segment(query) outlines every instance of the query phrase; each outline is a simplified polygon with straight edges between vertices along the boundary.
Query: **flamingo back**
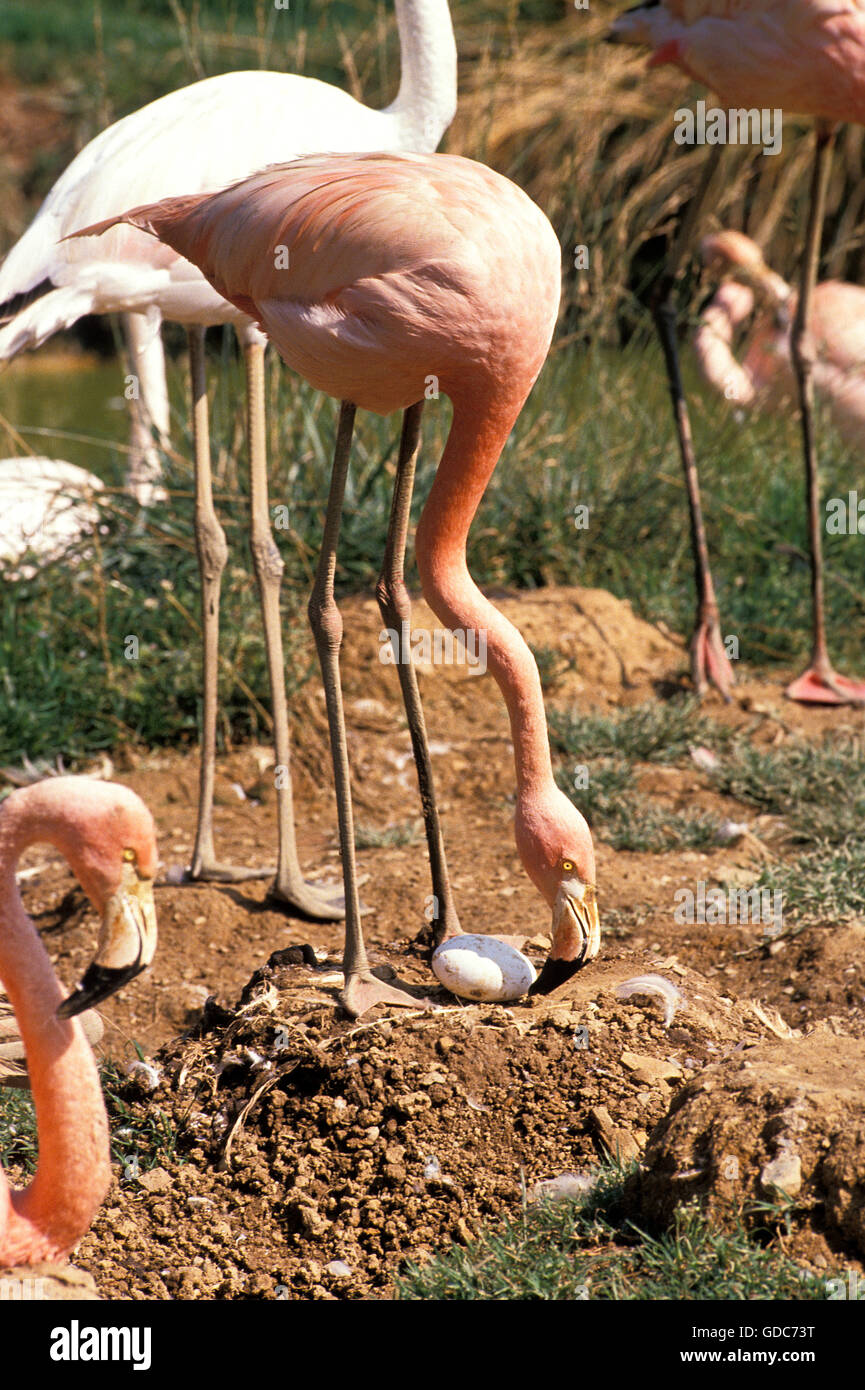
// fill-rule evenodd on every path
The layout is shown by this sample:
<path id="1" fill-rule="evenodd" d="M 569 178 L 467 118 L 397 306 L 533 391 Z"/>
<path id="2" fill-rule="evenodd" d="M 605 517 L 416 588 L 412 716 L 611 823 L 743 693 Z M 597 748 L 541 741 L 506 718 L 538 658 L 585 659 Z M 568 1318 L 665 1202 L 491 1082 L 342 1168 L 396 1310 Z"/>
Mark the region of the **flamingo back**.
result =
<path id="1" fill-rule="evenodd" d="M 509 376 L 534 379 L 546 354 L 558 311 L 561 249 L 546 217 L 516 185 L 483 166 L 457 156 L 376 155 L 307 157 L 269 168 L 217 194 L 178 198 L 132 210 L 122 219 L 163 239 L 200 268 L 219 294 L 260 323 L 287 362 L 318 389 L 383 415 L 442 390 L 453 398 L 485 376 L 492 387 Z"/>

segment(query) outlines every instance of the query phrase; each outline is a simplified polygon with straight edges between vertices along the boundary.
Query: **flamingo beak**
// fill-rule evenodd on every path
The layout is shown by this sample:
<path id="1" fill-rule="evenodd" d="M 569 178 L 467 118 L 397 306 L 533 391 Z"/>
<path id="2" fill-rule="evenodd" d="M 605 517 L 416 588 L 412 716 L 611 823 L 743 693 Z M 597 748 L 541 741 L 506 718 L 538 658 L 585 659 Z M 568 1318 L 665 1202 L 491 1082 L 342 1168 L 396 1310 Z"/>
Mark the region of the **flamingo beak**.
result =
<path id="1" fill-rule="evenodd" d="M 157 941 L 157 927 L 152 879 L 140 876 L 132 863 L 124 862 L 120 889 L 106 901 L 99 943 L 94 959 L 73 993 L 59 1006 L 57 1013 L 60 1018 L 70 1018 L 103 1001 L 144 970 L 153 959 Z"/>
<path id="2" fill-rule="evenodd" d="M 553 906 L 552 941 L 550 953 L 537 979 L 530 989 L 529 994 L 547 994 L 570 978 L 573 974 L 596 955 L 600 946 L 600 924 L 595 887 L 574 878 L 561 883 Z"/>

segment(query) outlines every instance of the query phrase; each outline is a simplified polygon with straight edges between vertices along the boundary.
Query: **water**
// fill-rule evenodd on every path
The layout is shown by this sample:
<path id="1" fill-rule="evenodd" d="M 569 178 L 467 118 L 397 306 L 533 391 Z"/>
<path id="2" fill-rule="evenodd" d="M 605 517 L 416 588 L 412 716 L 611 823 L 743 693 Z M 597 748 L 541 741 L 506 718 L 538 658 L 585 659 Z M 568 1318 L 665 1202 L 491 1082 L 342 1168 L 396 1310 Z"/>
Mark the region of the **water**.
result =
<path id="1" fill-rule="evenodd" d="M 0 372 L 0 455 L 9 456 L 26 452 L 16 433 L 34 453 L 62 459 L 88 469 L 113 485 L 122 476 L 125 465 L 125 446 L 129 435 L 121 364 L 68 354 L 22 355 Z"/>

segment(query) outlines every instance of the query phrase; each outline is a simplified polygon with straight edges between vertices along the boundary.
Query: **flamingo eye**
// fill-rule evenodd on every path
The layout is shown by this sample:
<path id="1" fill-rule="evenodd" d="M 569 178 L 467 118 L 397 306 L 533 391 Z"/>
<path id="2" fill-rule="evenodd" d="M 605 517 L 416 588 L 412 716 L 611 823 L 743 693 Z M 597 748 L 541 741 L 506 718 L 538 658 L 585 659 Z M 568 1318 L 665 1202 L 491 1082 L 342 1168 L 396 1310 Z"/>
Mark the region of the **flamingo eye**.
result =
<path id="1" fill-rule="evenodd" d="M 123 849 L 122 858 L 125 862 L 134 862 L 137 858 L 136 852 L 132 848 Z"/>
<path id="2" fill-rule="evenodd" d="M 568 873 L 573 872 L 575 867 L 573 861 L 566 859 L 562 861 L 562 871 Z"/>

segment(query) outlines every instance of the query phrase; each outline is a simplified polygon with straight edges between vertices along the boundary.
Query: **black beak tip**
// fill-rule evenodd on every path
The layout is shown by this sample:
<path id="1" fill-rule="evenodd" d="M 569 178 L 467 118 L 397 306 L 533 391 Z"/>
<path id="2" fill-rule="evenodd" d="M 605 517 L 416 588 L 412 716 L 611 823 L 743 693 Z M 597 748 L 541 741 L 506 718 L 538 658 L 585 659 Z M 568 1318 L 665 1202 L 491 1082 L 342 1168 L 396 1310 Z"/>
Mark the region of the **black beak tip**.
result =
<path id="1" fill-rule="evenodd" d="M 69 1019 L 102 1002 L 116 992 L 140 973 L 145 967 L 137 960 L 132 966 L 121 969 L 104 967 L 96 964 L 91 964 L 73 993 L 60 1004 L 56 1012 L 58 1018 Z"/>
<path id="2" fill-rule="evenodd" d="M 581 968 L 584 963 L 583 959 L 571 960 L 553 959 L 548 957 L 537 980 L 533 983 L 528 992 L 529 996 L 548 994 L 570 979 Z"/>

